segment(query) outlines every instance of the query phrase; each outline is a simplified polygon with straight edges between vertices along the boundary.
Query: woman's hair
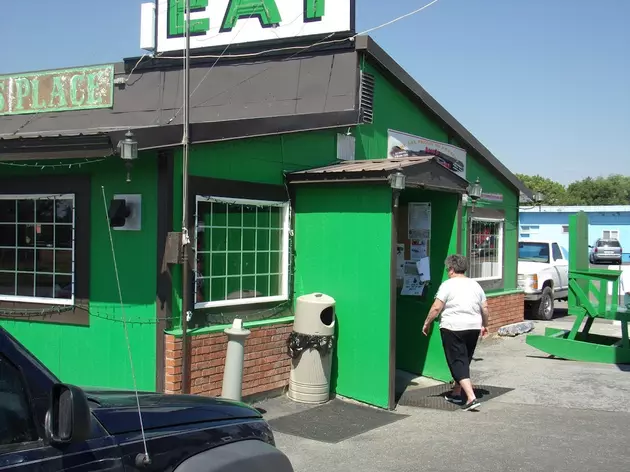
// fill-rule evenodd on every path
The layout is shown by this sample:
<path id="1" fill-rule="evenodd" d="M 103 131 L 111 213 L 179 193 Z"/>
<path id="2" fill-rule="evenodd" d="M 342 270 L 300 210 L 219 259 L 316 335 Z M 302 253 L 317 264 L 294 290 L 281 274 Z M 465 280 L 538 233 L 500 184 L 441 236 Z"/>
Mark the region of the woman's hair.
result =
<path id="1" fill-rule="evenodd" d="M 446 257 L 445 263 L 447 270 L 451 269 L 457 274 L 465 274 L 468 269 L 468 261 L 466 257 L 459 254 L 454 254 Z"/>

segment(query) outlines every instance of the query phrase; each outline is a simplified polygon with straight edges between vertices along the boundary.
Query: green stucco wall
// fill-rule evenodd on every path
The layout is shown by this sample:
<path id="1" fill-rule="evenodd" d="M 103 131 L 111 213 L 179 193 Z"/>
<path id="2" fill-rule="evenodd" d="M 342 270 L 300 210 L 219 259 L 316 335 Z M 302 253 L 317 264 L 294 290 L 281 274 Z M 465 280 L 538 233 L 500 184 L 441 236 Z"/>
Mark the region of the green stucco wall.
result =
<path id="1" fill-rule="evenodd" d="M 314 167 L 327 165 L 335 162 L 337 153 L 337 129 L 320 131 L 228 141 L 195 146 L 191 147 L 189 167 L 191 176 L 284 186 L 284 173 Z M 181 150 L 175 150 L 174 219 L 176 229 L 181 227 L 182 213 L 181 188 L 182 184 L 181 168 L 182 154 Z M 181 318 L 179 314 L 181 305 L 181 277 L 179 267 L 174 267 L 173 278 L 174 313 L 173 334 L 180 335 Z M 205 333 L 212 323 L 207 323 L 205 316 L 227 311 L 224 309 L 208 310 L 196 312 L 193 322 L 192 334 Z M 290 314 L 290 310 L 284 310 L 277 313 L 277 317 L 281 318 Z M 239 311 L 238 307 L 230 310 L 233 315 Z M 246 315 L 255 320 L 256 313 Z M 268 312 L 269 306 L 261 308 Z M 212 194 L 212 189 L 208 189 L 208 194 Z"/>
<path id="2" fill-rule="evenodd" d="M 155 153 L 141 154 L 132 171 L 132 182 L 126 183 L 126 171 L 120 159 L 113 157 L 101 162 L 69 168 L 65 166 L 53 169 L 27 168 L 0 166 L 1 176 L 20 175 L 50 175 L 51 179 L 56 175 L 76 173 L 89 174 L 91 178 L 91 213 L 89 221 L 76 223 L 91 225 L 90 274 L 82 274 L 90 278 L 90 326 L 74 326 L 44 322 L 0 320 L 0 324 L 10 332 L 63 381 L 82 386 L 133 389 L 133 382 L 121 312 L 102 193 L 104 185 L 107 201 L 115 194 L 142 194 L 142 231 L 112 231 L 127 319 L 134 322 L 127 324 L 138 389 L 151 390 L 156 389 L 156 331 L 155 324 L 157 228 L 157 169 Z"/>
<path id="3" fill-rule="evenodd" d="M 505 211 L 504 238 L 505 249 L 504 256 L 504 287 L 501 291 L 510 291 L 516 289 L 517 241 L 518 219 L 518 201 L 519 191 L 485 163 L 475 152 L 465 147 L 432 117 L 431 113 L 422 109 L 399 89 L 392 85 L 377 67 L 362 58 L 361 68 L 375 76 L 374 110 L 374 124 L 361 125 L 356 129 L 357 149 L 357 159 L 375 159 L 386 158 L 388 133 L 390 129 L 452 144 L 466 149 L 467 155 L 466 175 L 469 181 L 473 182 L 479 177 L 484 193 L 499 193 L 503 195 L 503 202 L 479 202 L 476 206 L 499 209 Z M 468 226 L 465 220 L 470 213 L 464 212 L 464 220 L 462 226 L 462 251 L 467 252 L 466 242 Z"/>
<path id="4" fill-rule="evenodd" d="M 298 187 L 296 198 L 295 233 L 296 266 L 295 283 L 296 296 L 320 291 L 336 299 L 337 339 L 331 384 L 336 393 L 381 407 L 387 407 L 389 398 L 390 296 L 391 236 L 391 191 L 387 186 L 375 187 L 335 184 L 334 186 Z"/>

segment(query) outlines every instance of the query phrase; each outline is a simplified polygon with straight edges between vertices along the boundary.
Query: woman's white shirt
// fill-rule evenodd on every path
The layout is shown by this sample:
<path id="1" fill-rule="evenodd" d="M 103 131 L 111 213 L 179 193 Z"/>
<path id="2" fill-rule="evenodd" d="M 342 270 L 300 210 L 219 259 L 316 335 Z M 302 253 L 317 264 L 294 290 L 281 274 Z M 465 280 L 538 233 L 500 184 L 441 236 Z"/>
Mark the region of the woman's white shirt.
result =
<path id="1" fill-rule="evenodd" d="M 486 296 L 484 291 L 478 282 L 467 277 L 453 277 L 443 282 L 440 286 L 435 298 L 440 300 L 445 304 L 440 316 L 440 328 L 444 328 L 452 331 L 479 330 L 482 328 L 482 305 L 486 300 Z"/>

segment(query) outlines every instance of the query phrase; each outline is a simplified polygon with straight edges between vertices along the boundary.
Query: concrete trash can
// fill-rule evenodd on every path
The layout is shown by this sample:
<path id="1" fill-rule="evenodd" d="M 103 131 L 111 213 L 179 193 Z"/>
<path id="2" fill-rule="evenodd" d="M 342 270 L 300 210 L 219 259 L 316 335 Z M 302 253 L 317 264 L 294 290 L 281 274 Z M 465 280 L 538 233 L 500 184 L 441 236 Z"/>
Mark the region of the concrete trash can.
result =
<path id="1" fill-rule="evenodd" d="M 335 319 L 335 301 L 332 297 L 319 293 L 315 293 L 302 296 L 297 299 L 293 331 L 288 340 L 288 353 L 292 360 L 292 365 L 289 384 L 288 397 L 294 401 L 302 403 L 318 404 L 325 403 L 330 399 L 330 379 L 334 341 Z"/>

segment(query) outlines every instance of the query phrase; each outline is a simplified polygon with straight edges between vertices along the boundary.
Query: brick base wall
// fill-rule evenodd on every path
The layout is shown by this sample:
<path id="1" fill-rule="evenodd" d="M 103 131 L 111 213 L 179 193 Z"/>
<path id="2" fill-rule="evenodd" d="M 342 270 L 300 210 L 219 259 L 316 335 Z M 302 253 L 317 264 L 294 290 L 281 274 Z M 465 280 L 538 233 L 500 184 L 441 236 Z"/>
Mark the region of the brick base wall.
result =
<path id="1" fill-rule="evenodd" d="M 489 324 L 488 328 L 491 333 L 496 332 L 501 326 L 524 321 L 524 293 L 517 293 L 500 296 L 488 297 L 489 315 Z"/>
<path id="2" fill-rule="evenodd" d="M 285 387 L 288 383 L 291 361 L 286 352 L 286 341 L 292 330 L 292 323 L 279 324 L 253 328 L 245 343 L 245 356 L 242 393 L 244 397 Z M 190 393 L 217 397 L 221 392 L 227 345 L 227 335 L 222 332 L 191 336 L 189 345 L 191 360 Z M 165 341 L 165 393 L 182 393 L 182 362 L 183 358 L 181 338 L 166 334 Z"/>

